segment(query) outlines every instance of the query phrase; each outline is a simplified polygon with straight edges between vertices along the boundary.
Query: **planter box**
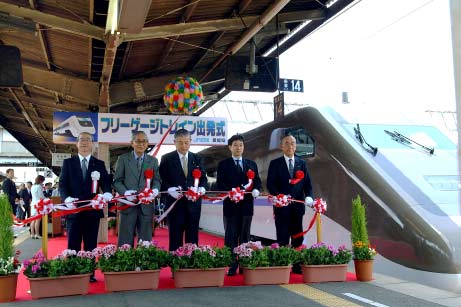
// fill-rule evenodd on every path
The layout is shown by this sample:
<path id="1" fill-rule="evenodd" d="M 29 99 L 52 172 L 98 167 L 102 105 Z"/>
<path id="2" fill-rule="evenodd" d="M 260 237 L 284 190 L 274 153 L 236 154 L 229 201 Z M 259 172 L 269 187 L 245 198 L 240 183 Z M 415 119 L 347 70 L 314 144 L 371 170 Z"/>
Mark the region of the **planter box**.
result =
<path id="1" fill-rule="evenodd" d="M 156 289 L 158 288 L 159 280 L 160 269 L 156 270 L 135 271 L 121 272 L 104 272 L 105 287 L 106 291 L 113 292 L 118 291 L 139 290 Z"/>
<path id="2" fill-rule="evenodd" d="M 208 269 L 180 269 L 174 272 L 174 282 L 176 288 L 197 287 L 222 287 L 224 283 L 225 269 L 227 268 L 212 268 Z"/>
<path id="3" fill-rule="evenodd" d="M 243 272 L 244 280 L 244 284 L 249 285 L 263 285 L 288 284 L 289 282 L 291 267 L 293 266 L 289 266 L 267 267 L 261 267 L 253 269 L 244 268 Z"/>
<path id="4" fill-rule="evenodd" d="M 304 283 L 332 282 L 339 281 L 345 281 L 347 274 L 347 264 L 342 264 L 338 265 L 301 265 L 303 275 L 303 279 Z"/>
<path id="5" fill-rule="evenodd" d="M 17 280 L 18 274 L 9 274 L 11 275 L 0 276 L 0 302 L 7 302 L 14 301 L 16 296 Z"/>
<path id="6" fill-rule="evenodd" d="M 86 274 L 76 275 L 62 276 L 53 278 L 49 277 L 37 278 L 28 278 L 30 285 L 31 294 L 33 299 L 43 298 L 48 297 L 54 297 L 76 295 L 84 295 L 88 293 L 89 283 L 89 278 L 91 274 Z"/>

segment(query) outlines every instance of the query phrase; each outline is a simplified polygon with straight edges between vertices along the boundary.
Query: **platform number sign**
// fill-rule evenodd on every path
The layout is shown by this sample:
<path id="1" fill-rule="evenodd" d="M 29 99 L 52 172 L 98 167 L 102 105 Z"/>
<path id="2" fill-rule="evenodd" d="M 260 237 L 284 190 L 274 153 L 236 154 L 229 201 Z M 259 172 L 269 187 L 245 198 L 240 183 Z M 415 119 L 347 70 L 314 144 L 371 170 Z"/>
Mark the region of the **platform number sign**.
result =
<path id="1" fill-rule="evenodd" d="M 280 78 L 279 81 L 279 90 L 282 91 L 299 92 L 303 92 L 303 80 L 291 79 L 286 79 Z"/>

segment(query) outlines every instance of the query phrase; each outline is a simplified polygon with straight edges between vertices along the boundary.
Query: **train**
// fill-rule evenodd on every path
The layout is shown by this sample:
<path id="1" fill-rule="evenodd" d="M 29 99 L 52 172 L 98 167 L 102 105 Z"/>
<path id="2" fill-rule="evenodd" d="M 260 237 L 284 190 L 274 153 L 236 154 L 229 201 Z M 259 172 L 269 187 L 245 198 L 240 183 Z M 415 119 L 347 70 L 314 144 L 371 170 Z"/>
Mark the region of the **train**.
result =
<path id="1" fill-rule="evenodd" d="M 92 135 L 96 133 L 95 127 L 90 117 L 72 115 L 70 117 L 63 121 L 53 130 L 53 134 L 59 136 L 71 136 L 76 138 L 81 133 L 86 132 Z"/>
<path id="2" fill-rule="evenodd" d="M 322 218 L 323 241 L 332 244 L 347 244 L 350 248 L 351 210 L 352 199 L 359 195 L 366 206 L 368 231 L 371 244 L 375 246 L 379 254 L 375 262 L 375 271 L 406 279 L 414 280 L 457 292 L 461 292 L 461 252 L 460 175 L 457 168 L 457 145 L 436 127 L 419 119 L 411 121 L 411 116 L 389 108 L 382 108 L 346 105 L 340 105 L 333 107 L 305 107 L 288 114 L 282 119 L 271 122 L 243 134 L 245 141 L 244 157 L 257 162 L 264 189 L 270 160 L 282 155 L 279 145 L 280 137 L 285 134 L 292 134 L 297 140 L 296 154 L 306 160 L 313 185 L 314 196 L 325 200 L 329 208 Z M 275 229 L 271 204 L 266 197 L 259 197 L 256 201 L 251 233 L 256 238 L 275 239 Z M 205 230 L 220 234 L 224 232 L 222 218 L 222 203 L 203 202 L 200 227 Z M 210 147 L 200 152 L 212 189 L 218 161 L 230 155 L 228 147 Z M 305 237 L 306 244 L 316 242 L 315 230 L 311 230 Z M 307 210 L 303 221 L 306 225 L 314 214 L 313 210 Z"/>

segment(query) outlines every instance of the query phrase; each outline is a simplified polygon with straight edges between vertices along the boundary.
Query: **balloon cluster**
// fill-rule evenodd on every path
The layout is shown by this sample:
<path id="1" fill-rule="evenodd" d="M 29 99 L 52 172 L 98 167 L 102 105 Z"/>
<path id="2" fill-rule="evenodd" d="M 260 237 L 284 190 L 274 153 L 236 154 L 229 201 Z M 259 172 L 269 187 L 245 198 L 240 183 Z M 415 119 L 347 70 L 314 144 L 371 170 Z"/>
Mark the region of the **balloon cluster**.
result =
<path id="1" fill-rule="evenodd" d="M 165 88 L 164 103 L 171 113 L 176 114 L 191 114 L 197 110 L 202 104 L 203 93 L 201 85 L 193 78 L 189 77 L 179 77 L 167 84 Z"/>

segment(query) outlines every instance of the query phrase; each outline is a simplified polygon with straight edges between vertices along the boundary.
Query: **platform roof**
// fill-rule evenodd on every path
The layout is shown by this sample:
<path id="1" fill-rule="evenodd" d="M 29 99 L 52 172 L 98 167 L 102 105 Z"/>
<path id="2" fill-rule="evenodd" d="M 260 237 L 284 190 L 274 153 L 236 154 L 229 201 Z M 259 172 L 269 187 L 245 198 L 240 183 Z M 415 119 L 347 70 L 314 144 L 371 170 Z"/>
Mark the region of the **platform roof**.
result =
<path id="1" fill-rule="evenodd" d="M 163 103 L 163 88 L 168 81 L 178 76 L 191 76 L 199 80 L 207 97 L 204 107 L 193 115 L 199 115 L 228 93 L 228 90 L 214 96 L 224 85 L 226 58 L 232 54 L 249 56 L 250 50 L 250 39 L 255 40 L 257 56 L 264 54 L 305 21 L 311 21 L 279 48 L 280 53 L 286 50 L 351 4 L 353 0 L 186 0 L 125 0 L 121 1 L 91 0 L 2 0 L 0 4 L 0 44 L 17 46 L 21 51 L 24 85 L 20 88 L 0 88 L 0 124 L 43 163 L 51 168 L 51 153 L 56 152 L 64 153 L 75 152 L 75 146 L 54 144 L 52 139 L 53 111 L 88 112 L 92 111 L 122 113 L 169 114 Z M 109 9 L 111 2 L 121 3 L 118 31 L 111 32 L 111 22 L 113 15 Z M 112 146 L 112 156 L 116 156 L 123 148 Z M 60 169 L 53 168 L 57 174 Z"/>

